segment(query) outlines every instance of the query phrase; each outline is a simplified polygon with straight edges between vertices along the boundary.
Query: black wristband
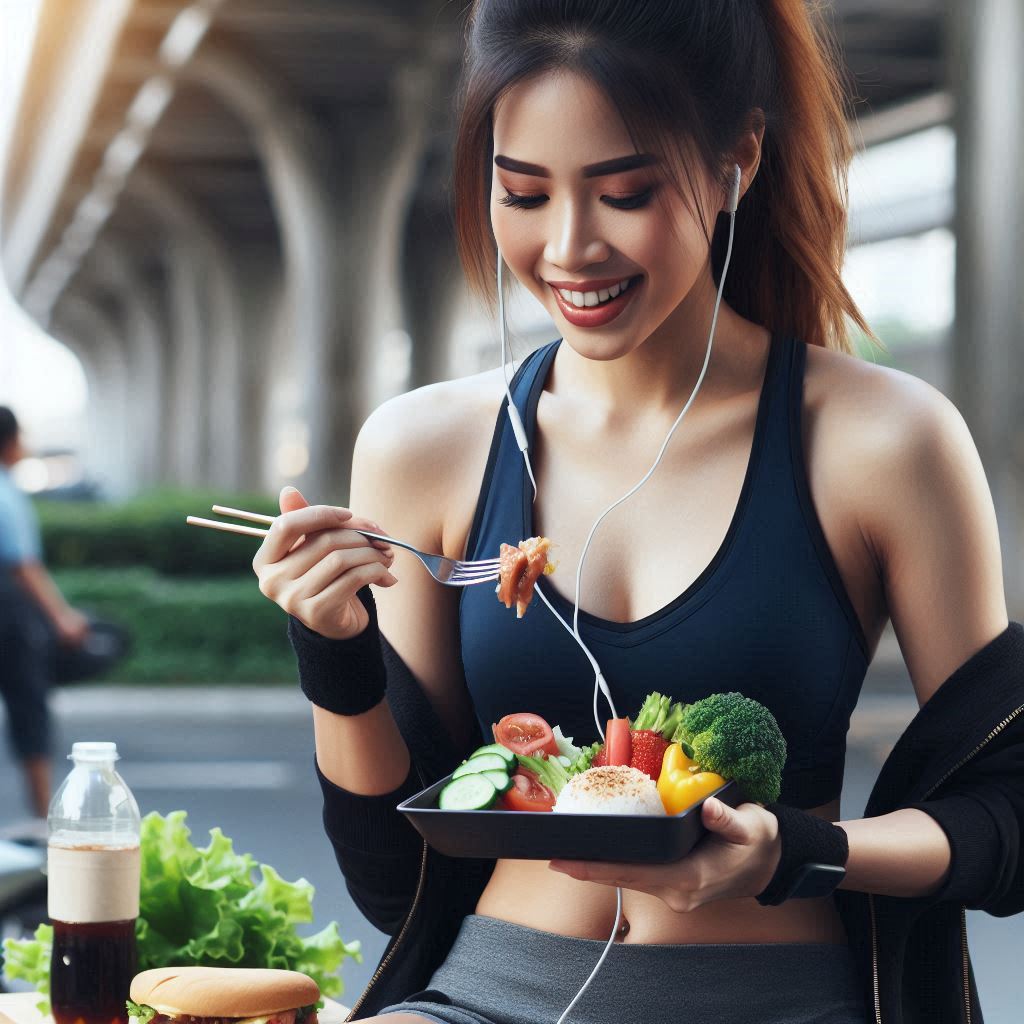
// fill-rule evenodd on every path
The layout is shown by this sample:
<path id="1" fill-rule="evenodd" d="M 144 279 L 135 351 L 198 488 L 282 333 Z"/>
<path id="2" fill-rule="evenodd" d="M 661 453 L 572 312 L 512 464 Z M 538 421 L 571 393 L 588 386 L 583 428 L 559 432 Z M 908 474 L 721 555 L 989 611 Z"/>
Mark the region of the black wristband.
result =
<path id="1" fill-rule="evenodd" d="M 781 846 L 779 863 L 771 879 L 756 899 L 761 905 L 770 906 L 778 905 L 791 896 L 800 894 L 791 891 L 806 865 L 822 865 L 825 872 L 830 865 L 838 869 L 844 868 L 849 855 L 848 835 L 841 827 L 802 810 L 777 803 L 765 805 L 777 818 Z M 843 872 L 836 870 L 835 881 L 841 880 Z"/>
<path id="2" fill-rule="evenodd" d="M 375 604 L 368 585 L 357 593 L 368 614 L 370 622 L 361 633 L 351 639 L 341 640 L 325 637 L 309 628 L 293 616 L 289 616 L 288 636 L 297 657 L 300 689 L 312 703 L 336 714 L 350 716 L 361 714 L 376 706 L 384 698 L 386 686 L 386 671 L 383 660 Z"/>

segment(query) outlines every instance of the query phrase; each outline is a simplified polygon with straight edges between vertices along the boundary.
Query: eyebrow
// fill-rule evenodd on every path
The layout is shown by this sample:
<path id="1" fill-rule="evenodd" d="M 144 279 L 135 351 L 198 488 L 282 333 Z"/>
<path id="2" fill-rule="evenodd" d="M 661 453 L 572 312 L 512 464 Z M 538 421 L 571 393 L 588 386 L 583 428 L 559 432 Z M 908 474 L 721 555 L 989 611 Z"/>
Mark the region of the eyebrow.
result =
<path id="1" fill-rule="evenodd" d="M 584 166 L 582 172 L 584 178 L 590 178 L 604 176 L 649 166 L 658 162 L 658 158 L 653 154 L 633 154 Z M 546 167 L 517 160 L 499 154 L 494 157 L 494 162 L 498 167 L 509 171 L 547 178 L 551 177 L 551 173 Z"/>

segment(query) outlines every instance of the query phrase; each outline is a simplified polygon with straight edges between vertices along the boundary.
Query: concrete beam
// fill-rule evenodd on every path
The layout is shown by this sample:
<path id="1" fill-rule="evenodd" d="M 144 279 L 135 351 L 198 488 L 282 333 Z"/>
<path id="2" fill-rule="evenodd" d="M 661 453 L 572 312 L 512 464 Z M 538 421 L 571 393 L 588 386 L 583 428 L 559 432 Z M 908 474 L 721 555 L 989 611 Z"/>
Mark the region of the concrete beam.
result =
<path id="1" fill-rule="evenodd" d="M 58 47 L 62 52 L 47 83 L 41 112 L 32 125 L 17 125 L 15 142 L 25 149 L 22 165 L 14 185 L 16 192 L 9 203 L 10 219 L 3 256 L 7 280 L 12 293 L 19 297 L 45 237 L 91 119 L 113 52 L 135 0 L 106 0 L 102 3 L 46 4 L 35 49 Z M 51 8 L 60 7 L 59 18 Z"/>

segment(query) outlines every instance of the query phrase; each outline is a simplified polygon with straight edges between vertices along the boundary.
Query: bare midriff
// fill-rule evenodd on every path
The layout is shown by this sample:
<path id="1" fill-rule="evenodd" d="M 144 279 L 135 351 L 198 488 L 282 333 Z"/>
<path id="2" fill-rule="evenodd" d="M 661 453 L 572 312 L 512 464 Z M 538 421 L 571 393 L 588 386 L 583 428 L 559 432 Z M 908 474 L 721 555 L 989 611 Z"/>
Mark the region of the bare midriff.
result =
<path id="1" fill-rule="evenodd" d="M 623 908 L 617 941 L 628 943 L 684 944 L 689 943 L 844 943 L 848 940 L 832 898 L 791 900 L 777 907 L 762 907 L 752 897 L 716 900 L 684 914 L 672 910 L 659 898 L 640 891 L 623 889 Z M 578 880 L 549 869 L 546 861 L 500 860 L 476 907 L 476 913 L 545 931 L 589 939 L 607 939 L 615 923 L 616 899 L 614 887 Z M 809 811 L 831 821 L 838 819 L 840 804 L 836 801 Z"/>

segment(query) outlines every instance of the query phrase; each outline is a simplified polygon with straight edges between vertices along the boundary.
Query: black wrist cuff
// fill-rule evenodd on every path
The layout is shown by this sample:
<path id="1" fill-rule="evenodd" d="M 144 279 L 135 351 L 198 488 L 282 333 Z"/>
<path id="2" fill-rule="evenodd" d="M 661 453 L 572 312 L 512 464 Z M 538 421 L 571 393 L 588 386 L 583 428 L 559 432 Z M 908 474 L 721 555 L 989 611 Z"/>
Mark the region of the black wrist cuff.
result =
<path id="1" fill-rule="evenodd" d="M 781 847 L 779 863 L 765 889 L 755 897 L 761 905 L 770 906 L 778 905 L 793 894 L 791 888 L 806 864 L 830 865 L 840 868 L 845 867 L 849 854 L 848 838 L 845 830 L 830 822 L 799 809 L 776 803 L 765 805 L 777 818 Z M 841 872 L 836 872 L 836 877 L 841 880 Z"/>
<path id="2" fill-rule="evenodd" d="M 328 638 L 311 630 L 296 618 L 289 616 L 288 636 L 297 658 L 300 689 L 312 703 L 334 713 L 347 716 L 362 714 L 377 705 L 385 697 L 386 671 L 383 660 L 375 604 L 368 585 L 357 593 L 370 618 L 367 627 L 355 637 L 344 640 Z"/>

